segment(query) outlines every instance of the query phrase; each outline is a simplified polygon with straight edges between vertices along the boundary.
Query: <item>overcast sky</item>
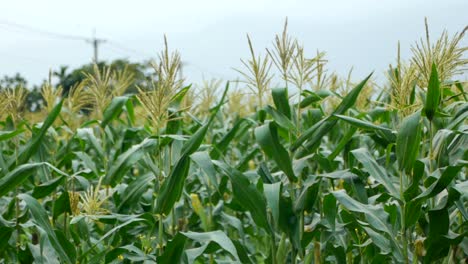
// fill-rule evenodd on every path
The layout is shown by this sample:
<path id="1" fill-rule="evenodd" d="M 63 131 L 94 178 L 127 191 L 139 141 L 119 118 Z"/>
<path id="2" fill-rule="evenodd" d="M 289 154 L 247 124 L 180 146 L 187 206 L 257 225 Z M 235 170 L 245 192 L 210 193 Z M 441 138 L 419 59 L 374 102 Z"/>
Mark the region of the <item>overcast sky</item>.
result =
<path id="1" fill-rule="evenodd" d="M 424 16 L 428 17 L 431 36 L 434 40 L 445 28 L 451 33 L 460 32 L 467 24 L 468 0 L 429 1 L 425 0 L 373 0 L 271 1 L 239 0 L 140 1 L 96 0 L 66 1 L 60 0 L 37 1 L 38 0 L 0 1 L 0 76 L 18 72 L 25 76 L 30 83 L 37 84 L 47 77 L 49 69 L 57 69 L 61 64 L 76 67 L 92 61 L 92 46 L 82 40 L 69 40 L 51 37 L 50 35 L 35 33 L 33 29 L 64 34 L 91 37 L 94 27 L 99 37 L 110 41 L 100 46 L 100 59 L 107 60 L 127 58 L 133 61 L 141 61 L 157 54 L 163 43 L 163 34 L 167 34 L 170 48 L 179 50 L 185 63 L 184 72 L 189 81 L 199 82 L 203 76 L 207 79 L 212 78 L 235 79 L 239 75 L 231 68 L 241 68 L 240 59 L 249 56 L 246 38 L 246 32 L 251 35 L 256 52 L 264 52 L 266 47 L 270 47 L 275 34 L 281 32 L 284 18 L 288 16 L 290 33 L 303 43 L 307 53 L 313 56 L 317 49 L 326 51 L 329 62 L 328 69 L 344 75 L 354 65 L 353 77 L 358 81 L 374 69 L 380 81 L 389 64 L 395 62 L 398 39 L 401 43 L 402 57 L 410 57 L 410 46 L 424 35 Z M 466 36 L 462 44 L 467 46 L 468 40 Z M 14 24 L 24 25 L 29 28 L 20 28 Z"/>

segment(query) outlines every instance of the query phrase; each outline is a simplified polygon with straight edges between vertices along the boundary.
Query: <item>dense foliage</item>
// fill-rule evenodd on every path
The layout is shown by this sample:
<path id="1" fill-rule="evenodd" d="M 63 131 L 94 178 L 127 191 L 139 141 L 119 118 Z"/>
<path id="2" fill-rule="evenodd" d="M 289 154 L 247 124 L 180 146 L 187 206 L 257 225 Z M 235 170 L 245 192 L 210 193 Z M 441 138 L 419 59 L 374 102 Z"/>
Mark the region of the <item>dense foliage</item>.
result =
<path id="1" fill-rule="evenodd" d="M 450 80 L 465 68 L 464 47 L 458 47 L 464 31 L 449 40 L 445 33 L 436 44 L 430 46 L 429 37 L 414 47 L 414 57 L 406 63 L 398 58 L 397 65 L 389 69 L 387 86 L 378 88 L 368 76 L 358 83 L 326 75 L 324 52 L 310 58 L 304 55 L 304 48 L 288 35 L 285 27 L 283 34 L 276 37 L 273 48 L 264 57 L 256 55 L 249 37 L 251 59 L 243 62 L 247 69 L 240 70 L 251 93 L 247 96 L 230 82 L 219 92 L 219 82 L 208 82 L 202 87 L 185 86 L 179 75 L 180 55 L 164 49 L 153 67 L 156 77 L 146 85 L 136 85 L 133 94 L 125 93 L 134 83 L 135 76 L 119 69 L 93 67 L 63 98 L 63 88 L 46 83 L 40 91 L 46 105 L 42 111 L 33 115 L 24 111 L 25 91 L 20 88 L 3 90 L 0 97 L 0 263 L 268 263 L 461 263 L 468 258 L 468 183 L 466 179 L 468 156 L 468 140 L 466 83 Z M 276 66 L 284 86 L 271 89 L 271 65 Z"/>

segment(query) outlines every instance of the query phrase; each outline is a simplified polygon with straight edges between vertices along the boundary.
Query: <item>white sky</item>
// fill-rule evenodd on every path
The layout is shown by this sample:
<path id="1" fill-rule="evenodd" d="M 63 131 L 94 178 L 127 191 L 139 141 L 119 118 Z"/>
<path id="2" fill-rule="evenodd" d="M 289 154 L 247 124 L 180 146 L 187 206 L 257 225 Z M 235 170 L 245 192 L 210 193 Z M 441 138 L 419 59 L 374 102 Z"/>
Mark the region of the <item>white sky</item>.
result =
<path id="1" fill-rule="evenodd" d="M 445 28 L 452 34 L 460 31 L 468 24 L 468 0 L 425 1 L 421 0 L 323 0 L 319 1 L 237 0 L 146 1 L 90 0 L 73 1 L 55 0 L 42 1 L 34 0 L 0 0 L 0 76 L 19 72 L 33 84 L 37 84 L 47 77 L 50 68 L 57 69 L 61 64 L 76 67 L 91 61 L 92 47 L 84 41 L 55 39 L 4 24 L 15 23 L 53 32 L 72 35 L 91 36 L 94 27 L 97 32 L 97 36 L 120 44 L 125 50 L 110 44 L 101 45 L 99 59 L 109 60 L 126 57 L 132 61 L 141 61 L 149 56 L 155 56 L 163 45 L 163 33 L 167 34 L 170 48 L 175 48 L 179 50 L 185 63 L 184 72 L 189 82 L 199 82 L 203 76 L 207 79 L 214 77 L 226 79 L 234 79 L 240 76 L 232 68 L 241 68 L 240 58 L 249 58 L 246 33 L 250 33 L 256 52 L 264 52 L 266 47 L 270 47 L 275 34 L 281 32 L 285 16 L 289 21 L 289 32 L 303 43 L 307 53 L 313 56 L 317 49 L 326 51 L 329 62 L 329 71 L 335 71 L 343 75 L 354 65 L 353 75 L 355 80 L 362 79 L 374 69 L 379 81 L 390 63 L 395 63 L 397 43 L 400 39 L 403 57 L 410 56 L 410 46 L 424 34 L 424 16 L 428 17 L 432 40 L 436 38 Z M 468 45 L 466 36 L 462 45 Z"/>

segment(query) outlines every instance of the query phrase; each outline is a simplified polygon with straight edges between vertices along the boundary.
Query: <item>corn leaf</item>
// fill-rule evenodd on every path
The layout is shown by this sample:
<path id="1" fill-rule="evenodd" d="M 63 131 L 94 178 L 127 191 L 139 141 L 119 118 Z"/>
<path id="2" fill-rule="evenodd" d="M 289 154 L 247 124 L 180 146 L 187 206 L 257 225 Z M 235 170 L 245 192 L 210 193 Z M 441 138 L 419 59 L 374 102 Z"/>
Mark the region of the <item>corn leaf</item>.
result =
<path id="1" fill-rule="evenodd" d="M 122 112 L 123 110 L 123 106 L 126 105 L 126 104 L 129 99 L 129 97 L 125 96 L 121 96 L 113 98 L 109 105 L 105 109 L 103 114 L 103 118 L 101 122 L 101 127 L 104 128 L 114 119 L 118 117 Z"/>
<path id="2" fill-rule="evenodd" d="M 0 197 L 5 196 L 9 192 L 14 189 L 22 183 L 36 171 L 40 167 L 44 165 L 44 163 L 29 163 L 20 165 L 0 179 Z"/>
<path id="3" fill-rule="evenodd" d="M 261 147 L 262 149 L 269 157 L 274 159 L 277 165 L 287 176 L 290 182 L 296 182 L 296 177 L 293 171 L 292 166 L 291 160 L 288 153 L 279 141 L 276 123 L 272 122 L 266 124 L 255 129 L 255 137 L 257 142 Z"/>
<path id="4" fill-rule="evenodd" d="M 427 89 L 427 94 L 424 109 L 427 118 L 431 121 L 438 110 L 441 97 L 440 84 L 436 65 L 433 62 Z"/>
<path id="5" fill-rule="evenodd" d="M 39 202 L 28 194 L 19 194 L 18 197 L 23 200 L 24 200 L 31 213 L 33 218 L 38 226 L 44 230 L 52 246 L 62 261 L 66 263 L 75 263 L 76 252 L 73 251 L 69 252 L 70 248 L 74 249 L 74 247 L 65 246 L 65 239 L 61 238 L 61 239 L 58 238 L 49 221 L 49 218 L 46 211 Z"/>
<path id="6" fill-rule="evenodd" d="M 350 151 L 353 155 L 364 167 L 367 172 L 381 184 L 385 187 L 390 194 L 395 198 L 399 198 L 400 196 L 399 192 L 395 186 L 392 180 L 387 173 L 386 169 L 379 165 L 371 156 L 367 149 L 361 148 L 356 150 Z"/>
<path id="7" fill-rule="evenodd" d="M 276 88 L 272 89 L 272 96 L 275 106 L 278 111 L 279 112 L 286 117 L 286 118 L 291 119 L 291 109 L 289 104 L 289 100 L 288 91 L 286 88 Z"/>
<path id="8" fill-rule="evenodd" d="M 421 129 L 420 116 L 420 112 L 417 112 L 405 118 L 400 126 L 397 136 L 396 145 L 396 155 L 399 166 L 399 170 L 402 171 L 410 172 L 417 157 L 419 151 L 420 145 Z"/>
<path id="9" fill-rule="evenodd" d="M 333 128 L 337 121 L 337 118 L 325 118 L 308 129 L 291 145 L 290 149 L 293 151 L 297 150 L 305 141 L 308 141 L 306 148 L 316 145 L 322 138 L 326 134 Z M 331 115 L 341 115 L 346 112 L 349 108 L 353 106 L 356 101 L 359 94 L 364 87 L 366 83 L 370 78 L 372 73 L 362 81 L 356 87 L 352 89 L 350 93 L 345 97 Z"/>

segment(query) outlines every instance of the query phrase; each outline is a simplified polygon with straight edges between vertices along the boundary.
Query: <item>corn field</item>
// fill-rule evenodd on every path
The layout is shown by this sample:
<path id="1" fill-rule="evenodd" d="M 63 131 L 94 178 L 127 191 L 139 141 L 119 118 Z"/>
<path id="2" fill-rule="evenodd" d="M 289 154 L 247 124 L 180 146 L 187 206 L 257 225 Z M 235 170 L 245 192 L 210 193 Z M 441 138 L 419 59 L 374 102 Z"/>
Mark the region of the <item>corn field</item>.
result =
<path id="1" fill-rule="evenodd" d="M 211 81 L 192 88 L 180 75 L 181 58 L 178 52 L 170 50 L 167 43 L 153 64 L 154 78 L 148 86 L 140 87 L 135 95 L 124 93 L 133 77 L 128 72 L 97 68 L 65 96 L 60 88 L 48 83 L 41 90 L 46 106 L 40 113 L 28 113 L 23 106 L 26 88 L 4 89 L 0 93 L 0 263 L 386 263 L 465 263 L 468 259 L 468 122 L 467 83 L 455 80 L 466 73 L 468 62 L 462 42 L 466 30 L 450 36 L 445 32 L 433 43 L 428 36 L 412 45 L 412 58 L 401 60 L 399 46 L 395 65 L 390 65 L 384 84 L 378 86 L 370 74 L 355 82 L 351 74 L 344 78 L 328 71 L 326 55 L 323 51 L 309 56 L 302 45 L 287 32 L 287 23 L 264 53 L 255 49 L 253 38 L 247 37 L 251 58 L 243 59 L 238 82 Z"/>

